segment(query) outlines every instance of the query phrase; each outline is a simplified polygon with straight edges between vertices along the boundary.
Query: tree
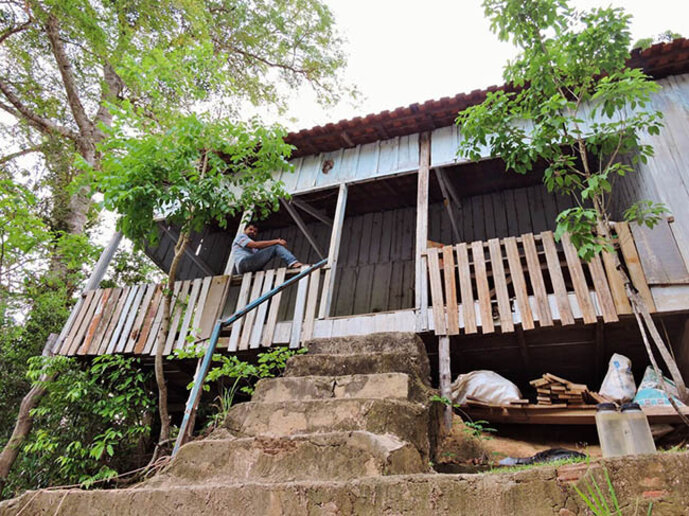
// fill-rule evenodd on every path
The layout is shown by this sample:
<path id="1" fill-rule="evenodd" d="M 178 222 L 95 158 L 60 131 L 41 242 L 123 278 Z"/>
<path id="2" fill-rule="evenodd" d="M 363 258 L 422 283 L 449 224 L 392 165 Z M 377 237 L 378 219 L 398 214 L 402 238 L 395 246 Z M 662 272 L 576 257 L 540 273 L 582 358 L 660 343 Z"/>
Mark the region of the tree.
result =
<path id="1" fill-rule="evenodd" d="M 682 38 L 681 34 L 674 32 L 670 30 L 667 30 L 659 34 L 654 37 L 644 38 L 637 40 L 633 45 L 633 49 L 639 49 L 644 50 L 651 47 L 653 44 L 660 43 L 666 43 L 671 42 L 675 39 Z"/>
<path id="2" fill-rule="evenodd" d="M 234 113 L 243 102 L 284 104 L 285 92 L 304 83 L 311 84 L 323 101 L 335 101 L 343 92 L 338 74 L 345 62 L 330 10 L 318 0 L 207 0 L 192 2 L 180 0 L 136 0 L 121 2 L 94 0 L 8 0 L 0 4 L 0 109 L 10 118 L 0 118 L 0 131 L 6 139 L 3 162 L 37 151 L 45 157 L 45 165 L 53 171 L 52 195 L 55 228 L 66 234 L 83 234 L 90 205 L 89 188 L 84 184 L 65 195 L 67 185 L 82 173 L 70 164 L 75 153 L 90 166 L 98 167 L 100 157 L 97 148 L 112 120 L 110 106 L 128 102 L 136 108 L 130 112 L 157 121 L 171 113 L 189 110 L 196 103 L 213 99 L 214 109 Z M 60 258 L 52 264 L 62 274 Z"/>
<path id="3" fill-rule="evenodd" d="M 98 148 L 103 155 L 100 170 L 92 169 L 96 187 L 103 192 L 105 207 L 120 214 L 118 228 L 137 245 L 157 239 L 155 218 L 164 214 L 167 221 L 179 228 L 179 236 L 170 268 L 165 292 L 162 325 L 155 357 L 155 369 L 159 392 L 159 409 L 161 421 L 160 444 L 169 440 L 169 417 L 167 411 L 167 393 L 163 371 L 163 350 L 170 324 L 170 307 L 179 263 L 190 240 L 191 233 L 214 221 L 226 228 L 227 217 L 251 208 L 259 212 L 277 209 L 278 198 L 286 196 L 281 184 L 272 181 L 272 172 L 290 168 L 287 160 L 292 148 L 281 139 L 284 133 L 280 128 L 266 128 L 257 123 L 246 124 L 227 121 L 211 122 L 199 116 L 191 115 L 179 119 L 171 126 L 156 132 L 144 132 L 132 137 L 121 127 Z"/>
<path id="4" fill-rule="evenodd" d="M 640 140 L 644 133 L 658 134 L 662 126 L 662 113 L 651 109 L 650 96 L 660 88 L 639 70 L 626 67 L 630 47 L 629 16 L 620 8 L 608 8 L 577 11 L 570 8 L 565 0 L 484 0 L 483 5 L 493 30 L 501 40 L 510 41 L 522 51 L 504 70 L 505 88 L 487 94 L 485 101 L 460 113 L 457 119 L 463 138 L 458 152 L 473 159 L 481 158 L 481 146 L 488 145 L 493 156 L 501 156 L 509 169 L 526 174 L 539 159 L 548 164 L 542 177 L 547 189 L 575 198 L 577 206 L 558 214 L 556 238 L 568 231 L 580 256 L 587 260 L 599 253 L 612 250 L 608 202 L 614 191 L 616 178 L 635 172 L 635 165 L 653 157 L 653 148 Z M 644 322 L 675 381 L 683 401 L 689 400 L 683 379 L 656 329 L 644 303 L 626 277 L 626 288 L 645 341 Z M 665 206 L 641 200 L 625 212 L 625 218 L 652 226 L 665 211 Z M 618 254 L 612 253 L 617 266 L 621 270 Z M 655 367 L 654 355 L 647 344 L 650 359 Z"/>

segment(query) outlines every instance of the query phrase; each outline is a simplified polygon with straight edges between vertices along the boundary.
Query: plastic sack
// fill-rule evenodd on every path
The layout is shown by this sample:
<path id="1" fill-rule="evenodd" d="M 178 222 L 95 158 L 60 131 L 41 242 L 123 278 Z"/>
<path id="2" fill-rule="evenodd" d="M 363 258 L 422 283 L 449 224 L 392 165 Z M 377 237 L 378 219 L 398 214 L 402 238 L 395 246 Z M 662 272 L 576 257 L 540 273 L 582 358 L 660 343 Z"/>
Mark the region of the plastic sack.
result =
<path id="1" fill-rule="evenodd" d="M 615 353 L 610 359 L 607 373 L 600 388 L 599 393 L 612 401 L 619 403 L 627 402 L 632 400 L 636 393 L 636 387 L 631 368 L 631 360 L 623 355 Z"/>
<path id="2" fill-rule="evenodd" d="M 458 404 L 466 403 L 468 397 L 482 402 L 492 404 L 508 404 L 509 402 L 521 399 L 521 393 L 516 385 L 495 372 L 487 370 L 480 370 L 460 375 L 451 386 L 451 395 L 453 403 Z"/>
<path id="3" fill-rule="evenodd" d="M 633 401 L 642 406 L 661 406 L 670 405 L 669 399 L 662 389 L 660 385 L 659 379 L 655 372 L 651 366 L 647 366 L 638 390 Z M 674 383 L 670 379 L 665 378 L 666 388 L 671 395 L 678 406 L 685 406 L 677 397 L 678 393 Z"/>

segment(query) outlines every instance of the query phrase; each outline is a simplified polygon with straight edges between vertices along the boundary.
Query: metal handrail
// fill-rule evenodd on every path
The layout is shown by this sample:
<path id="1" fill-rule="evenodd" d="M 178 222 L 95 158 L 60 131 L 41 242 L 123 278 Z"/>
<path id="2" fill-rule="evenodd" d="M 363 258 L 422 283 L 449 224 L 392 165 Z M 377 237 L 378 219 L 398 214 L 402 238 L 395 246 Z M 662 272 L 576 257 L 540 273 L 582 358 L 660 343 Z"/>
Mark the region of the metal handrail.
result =
<path id="1" fill-rule="evenodd" d="M 201 388 L 209 369 L 212 357 L 216 347 L 222 328 L 230 325 L 281 291 L 304 278 L 316 270 L 322 267 L 329 261 L 326 258 L 304 270 L 250 303 L 245 307 L 225 319 L 221 319 L 217 321 L 212 332 L 209 343 L 206 349 L 198 372 L 194 380 L 194 384 L 185 408 L 183 419 L 175 445 L 172 452 L 173 457 L 184 442 L 185 437 L 191 416 L 198 402 L 201 392 Z"/>

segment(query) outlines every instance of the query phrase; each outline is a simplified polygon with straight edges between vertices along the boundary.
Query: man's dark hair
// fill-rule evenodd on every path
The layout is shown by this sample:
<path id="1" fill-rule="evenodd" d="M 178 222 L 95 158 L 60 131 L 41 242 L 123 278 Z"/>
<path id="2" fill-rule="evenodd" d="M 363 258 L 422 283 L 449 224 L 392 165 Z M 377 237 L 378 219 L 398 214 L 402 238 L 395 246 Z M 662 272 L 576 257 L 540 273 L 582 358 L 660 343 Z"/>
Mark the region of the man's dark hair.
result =
<path id="1" fill-rule="evenodd" d="M 250 221 L 246 224 L 245 228 L 247 228 L 251 226 L 255 227 L 257 230 L 260 229 L 260 225 L 256 222 L 254 221 Z"/>

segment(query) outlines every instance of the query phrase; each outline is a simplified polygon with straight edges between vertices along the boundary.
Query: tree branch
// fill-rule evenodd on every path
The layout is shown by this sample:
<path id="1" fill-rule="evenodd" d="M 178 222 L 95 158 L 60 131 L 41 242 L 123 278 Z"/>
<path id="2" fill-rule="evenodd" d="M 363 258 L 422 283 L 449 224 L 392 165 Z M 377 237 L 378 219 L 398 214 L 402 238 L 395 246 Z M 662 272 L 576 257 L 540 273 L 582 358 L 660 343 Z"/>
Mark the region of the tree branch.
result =
<path id="1" fill-rule="evenodd" d="M 1 165 L 21 156 L 40 151 L 43 146 L 41 145 L 38 145 L 31 147 L 12 153 L 0 158 L 0 165 Z"/>
<path id="2" fill-rule="evenodd" d="M 9 28 L 0 34 L 0 46 L 8 38 L 13 35 L 27 29 L 33 22 L 33 20 L 30 16 L 27 21 L 19 25 Z"/>
<path id="3" fill-rule="evenodd" d="M 0 79 L 0 90 L 13 107 L 8 106 L 0 102 L 0 107 L 14 116 L 18 118 L 23 118 L 33 126 L 42 132 L 56 134 L 76 141 L 78 135 L 69 129 L 58 125 L 51 121 L 45 118 L 40 116 L 27 107 L 2 79 Z"/>
<path id="4" fill-rule="evenodd" d="M 57 63 L 70 107 L 76 123 L 83 137 L 91 137 L 93 127 L 87 115 L 78 94 L 77 87 L 74 77 L 72 66 L 67 56 L 62 42 L 59 35 L 59 24 L 58 19 L 53 15 L 49 15 L 46 25 L 46 33 L 51 44 L 52 50 Z"/>

